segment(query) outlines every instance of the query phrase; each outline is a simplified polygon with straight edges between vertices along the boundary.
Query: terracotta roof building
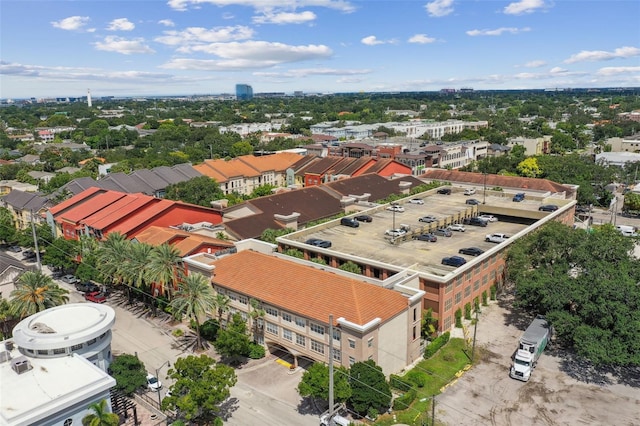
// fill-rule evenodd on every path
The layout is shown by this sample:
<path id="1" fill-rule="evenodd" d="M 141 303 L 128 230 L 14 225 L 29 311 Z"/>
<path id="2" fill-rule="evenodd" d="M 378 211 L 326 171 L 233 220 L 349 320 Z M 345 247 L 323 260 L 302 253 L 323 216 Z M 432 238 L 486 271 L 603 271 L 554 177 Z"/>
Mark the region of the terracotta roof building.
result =
<path id="1" fill-rule="evenodd" d="M 302 264 L 271 254 L 266 254 L 251 250 L 241 250 L 237 253 L 218 258 L 202 255 L 184 259 L 191 273 L 196 272 L 211 275 L 215 292 L 227 295 L 231 300 L 230 313 L 240 312 L 246 319 L 250 307 L 248 301 L 255 298 L 267 314 L 259 321 L 255 340 L 274 350 L 285 350 L 293 355 L 296 362 L 301 357 L 322 362 L 329 362 L 329 316 L 333 315 L 333 355 L 335 363 L 347 367 L 356 362 L 372 359 L 381 366 L 386 375 L 399 371 L 421 357 L 420 342 L 421 300 L 424 292 L 405 287 L 400 291 L 387 289 L 336 273 L 328 272 L 306 264 Z"/>

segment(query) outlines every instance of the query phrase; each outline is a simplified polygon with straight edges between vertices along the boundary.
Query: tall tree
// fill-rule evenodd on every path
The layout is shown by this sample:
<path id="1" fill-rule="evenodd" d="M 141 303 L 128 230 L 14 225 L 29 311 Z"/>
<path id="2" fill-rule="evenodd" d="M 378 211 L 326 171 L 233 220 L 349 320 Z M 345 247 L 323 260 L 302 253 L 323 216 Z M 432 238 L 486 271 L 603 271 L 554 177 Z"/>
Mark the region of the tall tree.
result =
<path id="1" fill-rule="evenodd" d="M 218 183 L 212 178 L 205 176 L 200 176 L 187 181 L 170 185 L 166 188 L 165 199 L 181 201 L 187 203 L 194 204 L 206 207 L 211 207 L 211 201 L 219 200 L 225 197 Z"/>
<path id="2" fill-rule="evenodd" d="M 147 273 L 147 280 L 151 283 L 159 290 L 161 294 L 167 294 L 170 298 L 175 288 L 176 282 L 182 279 L 183 273 L 182 258 L 178 249 L 171 245 L 166 243 L 159 246 L 154 247 L 149 257 Z"/>
<path id="3" fill-rule="evenodd" d="M 222 316 L 228 311 L 230 303 L 229 297 L 225 295 L 220 293 L 216 293 L 215 303 L 217 312 L 218 319 L 218 323 L 222 325 Z"/>
<path id="4" fill-rule="evenodd" d="M 380 366 L 376 365 L 373 360 L 368 360 L 363 362 L 357 362 L 352 365 L 349 374 L 349 382 L 352 390 L 352 394 L 349 400 L 355 411 L 362 415 L 368 414 L 371 409 L 375 410 L 379 413 L 385 412 L 390 406 L 392 396 L 391 391 Z"/>
<path id="5" fill-rule="evenodd" d="M 230 360 L 234 362 L 241 356 L 245 356 L 249 354 L 251 343 L 250 337 L 247 331 L 247 327 L 246 323 L 242 318 L 240 314 L 236 313 L 232 317 L 226 328 L 220 330 L 214 345 L 219 354 L 230 359 Z"/>
<path id="6" fill-rule="evenodd" d="M 12 243 L 16 241 L 16 230 L 15 223 L 13 217 L 8 209 L 4 207 L 0 207 L 0 241 L 7 243 Z"/>
<path id="7" fill-rule="evenodd" d="M 329 398 L 329 368 L 327 364 L 315 362 L 304 373 L 300 382 L 297 388 L 299 394 L 303 397 L 309 397 L 318 398 L 328 402 Z M 339 367 L 334 370 L 334 397 L 337 402 L 345 402 L 351 397 L 352 391 L 348 380 L 349 374 L 347 369 L 343 367 Z"/>
<path id="8" fill-rule="evenodd" d="M 176 313 L 185 315 L 194 321 L 196 329 L 196 349 L 203 349 L 203 343 L 200 332 L 200 323 L 201 319 L 205 314 L 214 310 L 216 299 L 212 286 L 208 279 L 198 273 L 191 273 L 182 281 L 178 283 L 178 287 L 170 304 Z"/>
<path id="9" fill-rule="evenodd" d="M 127 395 L 131 395 L 138 389 L 145 385 L 147 381 L 147 374 L 145 366 L 136 356 L 128 354 L 123 354 L 114 358 L 113 362 L 110 365 L 111 374 L 116 381 L 116 389 Z"/>
<path id="10" fill-rule="evenodd" d="M 85 416 L 82 420 L 82 426 L 118 426 L 120 422 L 118 415 L 108 411 L 108 405 L 106 400 L 103 399 L 98 402 L 93 403 L 89 405 L 89 409 L 93 411 L 92 413 Z"/>
<path id="11" fill-rule="evenodd" d="M 249 301 L 250 310 L 249 313 L 249 317 L 251 320 L 251 326 L 253 329 L 253 341 L 256 342 L 259 335 L 259 327 L 260 321 L 262 321 L 266 313 L 257 299 L 251 298 Z"/>
<path id="12" fill-rule="evenodd" d="M 168 376 L 176 382 L 171 388 L 171 396 L 165 398 L 162 402 L 162 409 L 176 410 L 179 418 L 199 424 L 210 424 L 217 416 L 220 410 L 219 405 L 230 396 L 230 388 L 236 384 L 237 378 L 233 369 L 226 365 L 217 363 L 211 358 L 203 354 L 198 356 L 191 355 L 184 358 L 177 358 L 173 368 L 168 371 Z"/>
<path id="13" fill-rule="evenodd" d="M 69 292 L 55 284 L 51 277 L 45 275 L 38 271 L 27 271 L 22 274 L 18 280 L 14 290 L 10 293 L 13 313 L 21 318 L 29 316 L 46 309 L 67 303 L 69 299 L 67 295 Z"/>

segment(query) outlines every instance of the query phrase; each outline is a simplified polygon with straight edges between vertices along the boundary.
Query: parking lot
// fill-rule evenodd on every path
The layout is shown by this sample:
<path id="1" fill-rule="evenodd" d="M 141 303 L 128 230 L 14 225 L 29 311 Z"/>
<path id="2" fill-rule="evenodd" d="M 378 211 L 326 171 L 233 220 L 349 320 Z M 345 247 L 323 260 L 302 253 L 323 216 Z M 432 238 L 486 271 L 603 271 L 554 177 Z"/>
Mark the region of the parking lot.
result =
<path id="1" fill-rule="evenodd" d="M 481 361 L 438 396 L 436 404 L 436 420 L 447 425 L 491 425 L 502 426 L 519 424 L 532 425 L 638 425 L 640 421 L 640 370 L 627 368 L 617 374 L 604 370 L 596 370 L 581 362 L 576 361 L 565 351 L 552 347 L 543 354 L 529 382 L 523 382 L 509 378 L 510 358 L 516 348 L 517 342 L 530 320 L 507 307 L 512 303 L 506 300 L 483 309 L 477 331 L 478 354 Z"/>

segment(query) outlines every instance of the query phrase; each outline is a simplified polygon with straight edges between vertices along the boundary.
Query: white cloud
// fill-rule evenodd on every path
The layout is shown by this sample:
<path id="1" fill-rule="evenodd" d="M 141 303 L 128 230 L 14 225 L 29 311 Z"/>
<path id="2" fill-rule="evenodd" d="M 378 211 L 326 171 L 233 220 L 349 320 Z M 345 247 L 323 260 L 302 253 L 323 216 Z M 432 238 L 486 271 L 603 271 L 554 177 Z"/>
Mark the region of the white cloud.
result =
<path id="1" fill-rule="evenodd" d="M 429 37 L 425 34 L 416 34 L 407 40 L 409 43 L 426 44 L 432 43 L 436 41 L 436 39 L 432 37 Z"/>
<path id="2" fill-rule="evenodd" d="M 65 18 L 59 21 L 51 21 L 52 26 L 59 29 L 66 30 L 79 30 L 83 27 L 89 22 L 90 18 L 81 16 L 70 16 L 72 17 Z"/>
<path id="3" fill-rule="evenodd" d="M 316 19 L 315 13 L 309 11 L 305 11 L 300 13 L 285 12 L 277 13 L 266 13 L 263 15 L 253 17 L 253 22 L 259 24 L 301 24 L 310 22 Z"/>
<path id="4" fill-rule="evenodd" d="M 454 11 L 453 7 L 453 0 L 436 0 L 426 4 L 425 7 L 430 17 L 441 17 L 446 16 L 450 14 Z"/>
<path id="5" fill-rule="evenodd" d="M 126 18 L 119 18 L 111 21 L 108 26 L 106 30 L 113 31 L 130 31 L 134 29 L 135 25 Z"/>
<path id="6" fill-rule="evenodd" d="M 531 29 L 527 27 L 522 28 L 506 27 L 499 28 L 490 30 L 472 30 L 466 31 L 466 34 L 470 36 L 499 36 L 505 33 L 516 34 L 523 32 L 527 32 Z"/>
<path id="7" fill-rule="evenodd" d="M 525 14 L 532 13 L 539 9 L 546 7 L 544 0 L 519 0 L 521 1 L 511 3 L 504 8 L 503 13 L 510 15 L 520 15 Z"/>
<path id="8" fill-rule="evenodd" d="M 0 61 L 0 74 L 39 78 L 57 80 L 68 80 L 72 81 L 81 79 L 102 81 L 107 80 L 134 81 L 143 81 L 165 79 L 174 77 L 172 75 L 163 73 L 156 73 L 137 71 L 107 71 L 95 68 L 77 67 L 53 67 L 33 65 L 27 65 Z"/>
<path id="9" fill-rule="evenodd" d="M 564 63 L 573 63 L 587 61 L 600 61 L 631 57 L 640 55 L 640 47 L 624 47 L 618 48 L 611 52 L 603 51 L 582 51 L 577 54 L 572 55 L 572 56 L 564 61 Z"/>
<path id="10" fill-rule="evenodd" d="M 138 53 L 148 54 L 149 53 L 154 53 L 155 51 L 145 44 L 144 38 L 127 39 L 116 36 L 106 36 L 103 41 L 94 43 L 97 50 L 115 52 L 127 55 Z"/>
<path id="11" fill-rule="evenodd" d="M 164 19 L 159 21 L 158 20 L 158 24 L 168 27 L 175 27 L 175 23 L 170 19 Z"/>
<path id="12" fill-rule="evenodd" d="M 533 60 L 535 61 L 531 61 L 524 64 L 524 67 L 531 68 L 536 68 L 541 67 L 546 65 L 546 62 L 542 60 Z"/>
<path id="13" fill-rule="evenodd" d="M 286 3 L 281 0 L 168 0 L 167 4 L 173 9 L 180 11 L 187 11 L 189 7 L 198 8 L 203 4 L 207 4 L 221 7 L 226 6 L 240 6 L 251 7 L 258 11 L 294 10 L 306 7 L 321 7 L 338 10 L 347 13 L 353 12 L 355 8 L 349 1 L 345 0 L 288 0 Z"/>
<path id="14" fill-rule="evenodd" d="M 607 76 L 620 75 L 618 74 L 640 73 L 640 66 L 636 66 L 634 67 L 604 67 L 597 71 L 597 75 Z"/>
<path id="15" fill-rule="evenodd" d="M 156 37 L 154 41 L 171 46 L 178 46 L 180 52 L 187 52 L 191 50 L 193 46 L 209 43 L 217 43 L 251 39 L 255 32 L 250 28 L 245 26 L 230 26 L 228 27 L 219 27 L 208 29 L 200 27 L 190 27 L 180 31 L 171 30 L 163 32 L 163 36 Z"/>
<path id="16" fill-rule="evenodd" d="M 161 68 L 176 69 L 225 70 L 237 70 L 276 66 L 283 63 L 289 63 L 327 58 L 332 55 L 331 49 L 323 45 L 306 45 L 296 46 L 280 43 L 260 41 L 248 41 L 244 42 L 214 43 L 190 47 L 192 51 L 206 53 L 218 56 L 220 59 L 203 60 L 183 58 L 176 58 L 162 65 Z"/>
<path id="17" fill-rule="evenodd" d="M 323 68 L 307 68 L 303 69 L 293 69 L 282 72 L 254 72 L 253 75 L 262 77 L 277 78 L 301 78 L 318 75 L 325 76 L 331 75 L 336 76 L 348 76 L 368 74 L 372 72 L 370 69 L 345 69 Z"/>
<path id="18" fill-rule="evenodd" d="M 361 43 L 367 45 L 372 46 L 381 44 L 385 44 L 385 41 L 379 40 L 373 35 L 369 36 L 368 36 L 361 39 Z"/>
<path id="19" fill-rule="evenodd" d="M 555 74 L 568 73 L 569 71 L 565 69 L 558 67 L 554 67 L 549 70 L 549 71 L 551 74 Z"/>

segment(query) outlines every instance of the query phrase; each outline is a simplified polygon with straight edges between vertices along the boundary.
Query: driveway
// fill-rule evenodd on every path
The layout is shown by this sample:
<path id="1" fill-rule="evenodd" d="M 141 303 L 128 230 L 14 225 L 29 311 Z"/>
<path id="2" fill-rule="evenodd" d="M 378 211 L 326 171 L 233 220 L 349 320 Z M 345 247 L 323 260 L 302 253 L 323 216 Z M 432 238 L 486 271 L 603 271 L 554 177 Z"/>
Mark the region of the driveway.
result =
<path id="1" fill-rule="evenodd" d="M 511 311 L 509 300 L 483 308 L 477 328 L 477 344 L 480 362 L 447 388 L 436 400 L 436 420 L 447 425 L 489 425 L 504 426 L 517 424 L 536 425 L 637 425 L 640 411 L 640 369 L 627 369 L 621 372 L 598 371 L 583 363 L 574 361 L 566 352 L 551 348 L 543 354 L 529 382 L 520 382 L 509 377 L 510 358 L 517 346 L 517 342 L 530 320 Z"/>

